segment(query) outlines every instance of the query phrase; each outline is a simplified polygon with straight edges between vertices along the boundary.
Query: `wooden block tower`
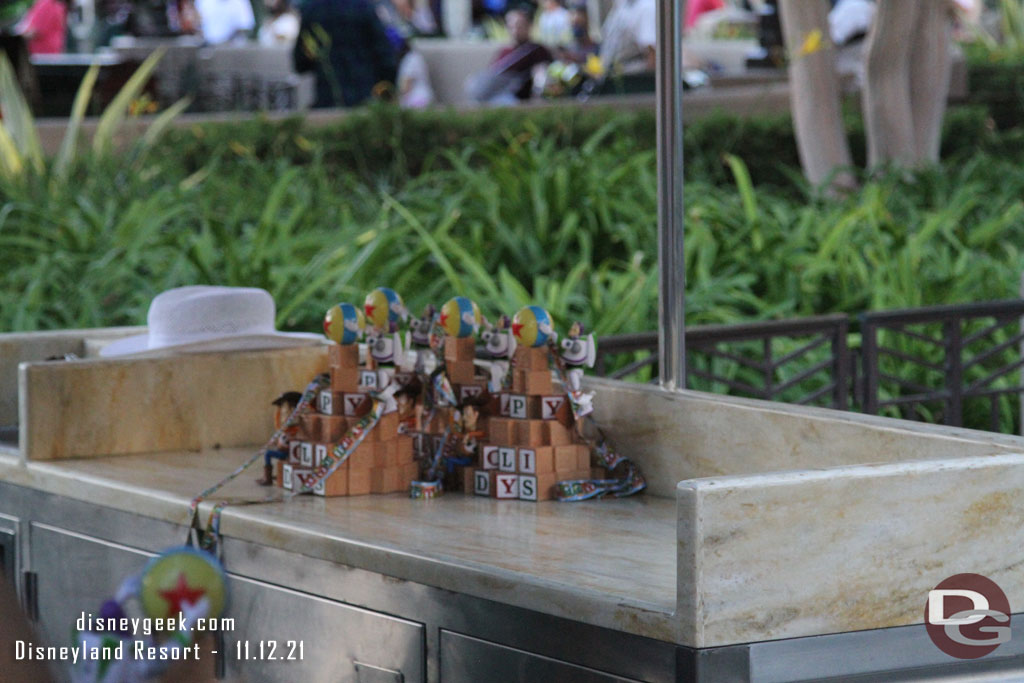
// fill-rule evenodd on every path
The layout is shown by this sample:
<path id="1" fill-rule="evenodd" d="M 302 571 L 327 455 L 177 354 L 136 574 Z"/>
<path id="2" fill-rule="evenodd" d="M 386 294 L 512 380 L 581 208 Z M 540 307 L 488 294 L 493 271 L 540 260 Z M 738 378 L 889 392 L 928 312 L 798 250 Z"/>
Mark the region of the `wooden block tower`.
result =
<path id="1" fill-rule="evenodd" d="M 465 487 L 476 494 L 503 499 L 546 500 L 554 497 L 554 484 L 561 480 L 592 478 L 590 448 L 578 437 L 564 387 L 555 385 L 550 367 L 548 341 L 555 339 L 547 311 L 532 305 L 517 313 L 513 321 L 513 330 L 518 344 L 513 357 L 511 391 L 498 393 L 495 414 L 486 421 L 486 440 L 481 447 L 480 466 L 466 473 Z"/>
<path id="2" fill-rule="evenodd" d="M 277 480 L 284 489 L 293 490 L 312 481 L 312 473 L 350 429 L 369 413 L 372 403 L 369 392 L 378 390 L 378 372 L 359 366 L 359 344 L 353 342 L 333 344 L 329 347 L 330 384 L 318 394 L 313 411 L 303 416 L 298 432 L 290 442 L 288 460 L 281 463 Z M 405 492 L 418 473 L 418 467 L 414 461 L 412 437 L 398 433 L 398 413 L 393 411 L 384 414 L 344 464 L 313 489 L 314 494 L 325 496 L 360 495 L 374 493 Z M 325 320 L 325 332 L 329 326 Z"/>

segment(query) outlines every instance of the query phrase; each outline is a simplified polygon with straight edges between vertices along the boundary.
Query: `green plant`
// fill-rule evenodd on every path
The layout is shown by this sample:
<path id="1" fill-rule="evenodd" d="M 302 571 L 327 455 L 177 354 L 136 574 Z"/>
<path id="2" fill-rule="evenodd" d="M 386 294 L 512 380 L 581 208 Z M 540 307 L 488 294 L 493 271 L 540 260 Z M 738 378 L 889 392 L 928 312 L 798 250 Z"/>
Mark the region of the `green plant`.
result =
<path id="1" fill-rule="evenodd" d="M 31 110 L 18 85 L 11 65 L 5 54 L 0 54 L 0 174 L 10 179 L 19 178 L 30 172 L 38 177 L 44 173 L 45 162 Z M 157 50 L 145 60 L 118 93 L 100 116 L 92 142 L 93 153 L 97 156 L 107 156 L 114 148 L 116 136 L 124 121 L 132 102 L 139 97 L 157 64 L 164 54 L 164 50 Z M 82 123 L 98 74 L 99 65 L 93 65 L 87 72 L 76 94 L 64 139 L 53 163 L 53 174 L 56 181 L 64 181 L 79 149 L 78 140 Z M 151 147 L 176 117 L 188 107 L 189 99 L 183 99 L 169 107 L 153 120 L 143 135 L 139 136 L 131 155 L 137 156 Z"/>

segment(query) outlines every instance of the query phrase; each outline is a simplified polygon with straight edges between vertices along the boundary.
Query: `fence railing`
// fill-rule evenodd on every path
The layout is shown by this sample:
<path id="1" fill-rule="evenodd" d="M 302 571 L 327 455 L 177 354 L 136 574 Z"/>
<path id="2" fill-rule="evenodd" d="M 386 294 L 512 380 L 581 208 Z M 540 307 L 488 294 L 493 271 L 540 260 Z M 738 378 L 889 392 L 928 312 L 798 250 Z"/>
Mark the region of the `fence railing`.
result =
<path id="1" fill-rule="evenodd" d="M 852 319 L 842 314 L 779 321 L 693 327 L 686 329 L 687 387 L 747 397 L 835 408 L 1000 431 L 1016 431 L 1022 386 L 1019 370 L 1024 366 L 1024 299 L 867 313 Z M 600 341 L 595 369 L 597 374 L 623 379 L 645 373 L 657 376 L 657 333 L 608 336 Z"/>

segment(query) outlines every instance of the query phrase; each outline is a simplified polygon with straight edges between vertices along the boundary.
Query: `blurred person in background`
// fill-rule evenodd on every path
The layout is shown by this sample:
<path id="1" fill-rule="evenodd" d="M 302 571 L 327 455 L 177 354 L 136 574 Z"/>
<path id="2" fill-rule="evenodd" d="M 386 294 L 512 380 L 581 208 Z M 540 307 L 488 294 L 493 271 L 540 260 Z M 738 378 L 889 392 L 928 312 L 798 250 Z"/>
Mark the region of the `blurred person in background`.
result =
<path id="1" fill-rule="evenodd" d="M 534 77 L 543 73 L 547 65 L 553 61 L 553 56 L 547 48 L 531 40 L 532 18 L 528 7 L 511 9 L 506 15 L 506 25 L 513 44 L 502 49 L 488 68 L 470 77 L 466 87 L 467 93 L 473 101 L 501 105 L 529 99 L 534 93 Z"/>
<path id="2" fill-rule="evenodd" d="M 413 48 L 408 39 L 404 38 L 392 29 L 388 29 L 389 35 L 392 39 L 399 61 L 397 76 L 397 84 L 399 104 L 404 108 L 412 108 L 417 109 L 424 108 L 434 103 L 435 96 L 430 79 L 427 64 L 423 56 Z"/>
<path id="3" fill-rule="evenodd" d="M 293 47 L 299 34 L 300 20 L 298 14 L 292 9 L 289 0 L 268 0 L 266 4 L 266 16 L 260 28 L 258 35 L 258 42 L 264 46 L 274 46 Z"/>
<path id="4" fill-rule="evenodd" d="M 559 60 L 580 64 L 587 62 L 588 58 L 598 54 L 599 46 L 591 37 L 589 31 L 589 18 L 586 11 L 585 5 L 579 4 L 572 7 L 570 11 L 570 18 L 572 37 L 571 43 L 566 47 L 555 51 Z"/>
<path id="5" fill-rule="evenodd" d="M 600 57 L 607 73 L 630 74 L 654 70 L 656 62 L 655 51 L 657 39 L 657 6 L 655 0 L 616 0 L 614 7 L 608 15 L 602 28 L 602 42 L 600 50 Z"/>
<path id="6" fill-rule="evenodd" d="M 58 54 L 64 52 L 67 27 L 68 6 L 64 0 L 37 0 L 28 11 L 16 28 L 16 32 L 21 34 L 27 42 L 28 50 L 31 55 L 48 54 Z"/>
<path id="7" fill-rule="evenodd" d="M 308 0 L 303 5 L 299 36 L 293 54 L 296 72 L 316 72 L 316 98 L 313 107 L 355 106 L 369 99 L 378 83 L 394 83 L 396 78 L 397 58 L 380 19 L 369 0 Z"/>
<path id="8" fill-rule="evenodd" d="M 688 30 L 694 27 L 699 17 L 706 13 L 724 8 L 725 4 L 723 0 L 688 0 L 686 5 L 685 28 Z"/>
<path id="9" fill-rule="evenodd" d="M 209 45 L 218 45 L 237 39 L 246 39 L 255 27 L 255 20 L 252 6 L 249 0 L 197 0 L 195 5 L 201 24 L 201 28 L 204 39 Z"/>
<path id="10" fill-rule="evenodd" d="M 572 23 L 570 13 L 562 4 L 561 0 L 543 0 L 542 7 L 537 22 L 538 27 L 537 34 L 538 42 L 549 47 L 561 47 L 569 45 L 572 41 Z"/>
<path id="11" fill-rule="evenodd" d="M 393 4 L 398 14 L 411 30 L 403 35 L 436 35 L 438 31 L 438 23 L 429 4 L 423 0 L 394 0 Z"/>

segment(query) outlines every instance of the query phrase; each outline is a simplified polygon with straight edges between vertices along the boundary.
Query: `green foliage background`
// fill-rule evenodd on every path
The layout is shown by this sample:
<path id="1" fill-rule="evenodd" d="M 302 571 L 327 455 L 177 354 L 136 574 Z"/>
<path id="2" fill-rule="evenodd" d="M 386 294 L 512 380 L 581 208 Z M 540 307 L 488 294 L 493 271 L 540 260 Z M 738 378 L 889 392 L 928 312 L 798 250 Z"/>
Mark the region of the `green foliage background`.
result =
<path id="1" fill-rule="evenodd" d="M 23 330 L 141 323 L 151 296 L 171 286 L 197 282 L 263 286 L 275 295 L 283 328 L 317 330 L 323 310 L 339 300 L 357 300 L 380 283 L 398 288 L 414 310 L 460 292 L 476 298 L 489 316 L 535 301 L 548 307 L 562 326 L 577 317 L 600 334 L 651 329 L 656 325 L 656 188 L 653 114 L 570 109 L 540 112 L 412 113 L 381 107 L 354 114 L 335 125 L 313 128 L 297 120 L 186 127 L 174 132 L 141 159 L 81 157 L 63 184 L 32 177 L 0 186 L 0 329 Z M 1021 264 L 1024 143 L 1019 132 L 991 130 L 984 112 L 967 109 L 948 117 L 945 165 L 919 174 L 889 173 L 865 180 L 862 191 L 840 201 L 823 201 L 801 184 L 789 120 L 715 117 L 687 127 L 687 227 L 688 323 L 693 324 L 1013 297 Z"/>

